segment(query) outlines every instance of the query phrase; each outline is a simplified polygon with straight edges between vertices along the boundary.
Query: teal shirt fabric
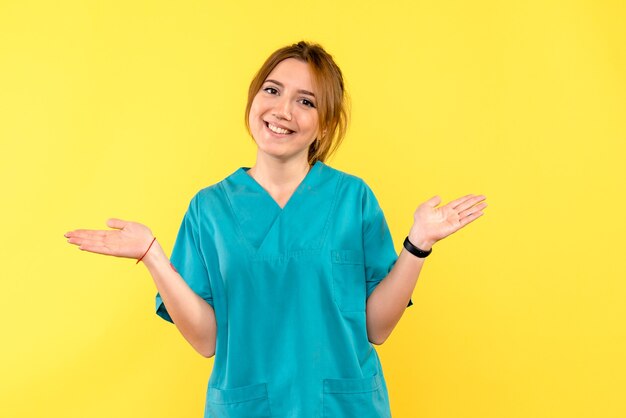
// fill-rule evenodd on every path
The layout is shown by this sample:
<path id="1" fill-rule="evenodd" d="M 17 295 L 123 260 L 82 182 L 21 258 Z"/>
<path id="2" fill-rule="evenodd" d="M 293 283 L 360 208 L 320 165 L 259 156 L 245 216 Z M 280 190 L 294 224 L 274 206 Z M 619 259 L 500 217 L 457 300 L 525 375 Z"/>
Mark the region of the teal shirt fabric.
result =
<path id="1" fill-rule="evenodd" d="M 179 230 L 170 261 L 193 290 L 214 308 L 217 324 L 216 353 L 207 391 L 205 417 L 252 418 L 263 417 L 284 418 L 343 417 L 378 418 L 391 416 L 386 384 L 378 355 L 367 336 L 365 311 L 367 298 L 392 268 L 397 258 L 390 233 L 382 211 L 372 191 L 361 179 L 317 161 L 282 209 L 264 189 L 241 167 L 221 182 L 201 190 L 192 198 Z M 172 321 L 158 293 L 155 312 L 163 318 Z"/>

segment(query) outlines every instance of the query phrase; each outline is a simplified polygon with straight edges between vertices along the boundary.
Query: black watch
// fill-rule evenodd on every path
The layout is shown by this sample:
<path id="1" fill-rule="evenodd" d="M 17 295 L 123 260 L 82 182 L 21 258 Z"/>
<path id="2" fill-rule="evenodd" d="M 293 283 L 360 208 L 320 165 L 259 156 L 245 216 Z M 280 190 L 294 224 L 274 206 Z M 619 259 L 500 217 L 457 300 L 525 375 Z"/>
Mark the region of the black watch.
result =
<path id="1" fill-rule="evenodd" d="M 409 240 L 408 236 L 407 236 L 403 244 L 405 249 L 409 252 L 415 256 L 419 258 L 425 258 L 432 253 L 432 247 L 430 250 L 426 251 L 420 249 L 412 244 Z"/>

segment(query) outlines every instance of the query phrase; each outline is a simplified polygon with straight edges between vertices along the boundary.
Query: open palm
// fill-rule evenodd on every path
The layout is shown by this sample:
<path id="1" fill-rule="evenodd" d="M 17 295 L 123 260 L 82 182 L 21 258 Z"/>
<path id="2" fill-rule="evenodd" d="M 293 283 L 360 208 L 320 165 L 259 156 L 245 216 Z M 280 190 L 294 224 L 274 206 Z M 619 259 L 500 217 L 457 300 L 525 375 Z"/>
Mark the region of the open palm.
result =
<path id="1" fill-rule="evenodd" d="M 436 196 L 421 204 L 416 210 L 414 214 L 414 227 L 415 233 L 419 238 L 412 237 L 416 242 L 426 242 L 432 244 L 452 234 L 476 219 L 483 215 L 482 211 L 487 205 L 484 201 L 486 196 L 480 195 L 477 196 L 470 194 L 452 201 L 443 206 L 437 207 L 441 202 L 441 198 Z"/>
<path id="2" fill-rule="evenodd" d="M 107 225 L 115 230 L 93 230 L 79 229 L 68 232 L 64 235 L 68 240 L 69 243 L 79 245 L 79 249 L 101 254 L 127 258 L 140 258 L 144 253 L 153 239 L 152 231 L 145 225 L 135 222 L 124 221 L 119 219 L 112 218 L 107 221 Z"/>

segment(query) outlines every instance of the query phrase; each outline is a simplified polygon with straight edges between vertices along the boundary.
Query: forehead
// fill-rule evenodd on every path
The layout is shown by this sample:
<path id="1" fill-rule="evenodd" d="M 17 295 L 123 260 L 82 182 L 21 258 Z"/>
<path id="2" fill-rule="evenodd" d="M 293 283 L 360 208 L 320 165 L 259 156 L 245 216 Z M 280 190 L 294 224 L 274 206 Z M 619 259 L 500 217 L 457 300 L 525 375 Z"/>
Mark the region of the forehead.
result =
<path id="1" fill-rule="evenodd" d="M 304 89 L 312 92 L 316 92 L 315 88 L 314 88 L 313 75 L 309 64 L 294 58 L 288 58 L 277 64 L 267 77 L 266 80 L 270 79 L 278 81 L 287 87 L 291 87 L 297 89 Z"/>

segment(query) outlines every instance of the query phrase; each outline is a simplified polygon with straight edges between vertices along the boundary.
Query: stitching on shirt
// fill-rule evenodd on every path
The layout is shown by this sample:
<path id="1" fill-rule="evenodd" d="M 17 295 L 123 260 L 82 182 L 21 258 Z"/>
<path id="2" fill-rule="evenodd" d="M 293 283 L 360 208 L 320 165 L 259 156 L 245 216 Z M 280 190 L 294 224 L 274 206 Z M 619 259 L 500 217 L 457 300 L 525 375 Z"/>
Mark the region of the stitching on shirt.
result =
<path id="1" fill-rule="evenodd" d="M 229 209 L 238 233 L 237 236 L 239 243 L 247 247 L 249 254 L 255 254 L 256 250 L 245 236 L 238 219 L 232 202 L 229 196 L 222 181 L 222 182 L 218 183 L 221 191 L 225 197 L 228 204 Z"/>
<path id="2" fill-rule="evenodd" d="M 333 194 L 333 201 L 330 208 L 324 229 L 322 233 L 322 238 L 320 242 L 320 248 L 323 248 L 326 242 L 327 234 L 337 206 L 340 185 L 341 185 L 345 177 L 344 172 L 338 172 L 340 176 L 339 176 L 335 190 Z"/>

